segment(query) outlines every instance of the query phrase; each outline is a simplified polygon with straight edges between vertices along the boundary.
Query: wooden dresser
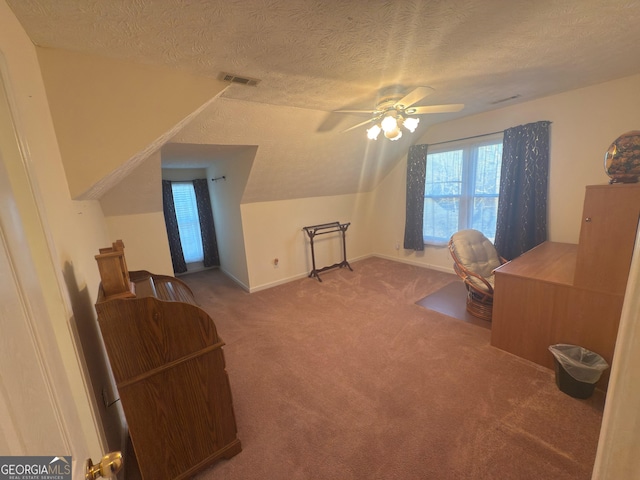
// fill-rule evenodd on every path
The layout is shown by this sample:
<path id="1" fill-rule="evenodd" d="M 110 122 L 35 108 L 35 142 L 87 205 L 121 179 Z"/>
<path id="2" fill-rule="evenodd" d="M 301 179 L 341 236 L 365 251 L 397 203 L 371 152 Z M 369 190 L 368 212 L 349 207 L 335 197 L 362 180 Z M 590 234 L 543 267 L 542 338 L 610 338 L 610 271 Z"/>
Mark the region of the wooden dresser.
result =
<path id="1" fill-rule="evenodd" d="M 586 187 L 579 244 L 547 242 L 496 269 L 491 345 L 550 368 L 554 367 L 553 357 L 548 350 L 549 345 L 563 343 L 579 345 L 599 354 L 611 365 L 640 212 L 640 184 L 616 184 Z M 598 388 L 607 389 L 609 374 L 607 370 L 598 384 Z"/>
<path id="2" fill-rule="evenodd" d="M 126 267 L 122 242 L 119 241 L 96 257 L 103 277 L 96 305 L 100 329 L 116 383 L 141 475 L 144 480 L 185 479 L 222 458 L 230 458 L 241 451 L 241 445 L 236 435 L 236 425 L 229 382 L 225 366 L 223 343 L 210 316 L 198 307 L 188 286 L 174 277 L 152 274 L 146 271 L 124 272 L 118 270 Z M 110 272 L 115 272 L 115 281 L 109 278 Z"/>

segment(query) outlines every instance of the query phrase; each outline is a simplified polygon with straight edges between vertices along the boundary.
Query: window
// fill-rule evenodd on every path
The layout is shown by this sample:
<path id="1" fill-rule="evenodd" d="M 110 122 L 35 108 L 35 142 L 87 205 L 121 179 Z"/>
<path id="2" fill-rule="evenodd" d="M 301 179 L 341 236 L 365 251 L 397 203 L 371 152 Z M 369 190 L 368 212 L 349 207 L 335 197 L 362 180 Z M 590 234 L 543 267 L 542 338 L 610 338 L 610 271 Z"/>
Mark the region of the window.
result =
<path id="1" fill-rule="evenodd" d="M 461 229 L 472 228 L 483 232 L 492 242 L 495 238 L 502 154 L 502 138 L 493 138 L 479 142 L 460 144 L 452 148 L 429 151 L 427 155 L 424 202 L 423 233 L 424 243 L 441 245 L 447 243 L 453 233 Z"/>
<path id="2" fill-rule="evenodd" d="M 201 262 L 204 258 L 199 218 L 195 193 L 193 183 L 189 182 L 175 182 L 171 183 L 180 239 L 182 246 L 185 263 Z"/>

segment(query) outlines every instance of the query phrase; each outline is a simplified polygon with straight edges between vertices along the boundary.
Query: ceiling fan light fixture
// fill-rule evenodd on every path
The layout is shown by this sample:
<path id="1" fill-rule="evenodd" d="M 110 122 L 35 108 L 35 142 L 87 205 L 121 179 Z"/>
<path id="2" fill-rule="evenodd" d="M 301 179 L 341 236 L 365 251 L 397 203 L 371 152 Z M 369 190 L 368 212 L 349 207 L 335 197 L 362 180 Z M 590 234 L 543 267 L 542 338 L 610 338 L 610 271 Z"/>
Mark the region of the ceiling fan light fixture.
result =
<path id="1" fill-rule="evenodd" d="M 378 124 L 374 124 L 373 126 L 368 129 L 367 130 L 367 137 L 372 140 L 376 140 L 380 133 L 382 129 L 381 128 Z"/>
<path id="2" fill-rule="evenodd" d="M 392 115 L 388 115 L 383 118 L 383 119 L 381 123 L 382 130 L 385 132 L 385 136 L 388 132 L 396 131 L 394 130 L 399 129 L 398 119 L 394 116 Z"/>
<path id="3" fill-rule="evenodd" d="M 419 118 L 411 117 L 404 119 L 403 126 L 412 133 L 415 132 L 420 120 Z"/>
<path id="4" fill-rule="evenodd" d="M 388 131 L 385 131 L 384 136 L 388 139 L 392 141 L 399 140 L 402 136 L 402 132 L 399 126 L 396 129 Z"/>
<path id="5" fill-rule="evenodd" d="M 432 87 L 420 86 L 407 93 L 402 85 L 395 85 L 379 91 L 379 100 L 373 110 L 335 110 L 336 113 L 359 114 L 372 115 L 370 120 L 362 122 L 347 129 L 345 132 L 367 124 L 372 125 L 367 131 L 367 138 L 372 139 L 377 139 L 380 133 L 384 131 L 384 136 L 390 140 L 397 140 L 401 138 L 405 129 L 411 133 L 415 132 L 420 121 L 417 116 L 428 114 L 451 113 L 458 112 L 464 108 L 464 104 L 417 105 L 421 100 L 434 91 Z"/>

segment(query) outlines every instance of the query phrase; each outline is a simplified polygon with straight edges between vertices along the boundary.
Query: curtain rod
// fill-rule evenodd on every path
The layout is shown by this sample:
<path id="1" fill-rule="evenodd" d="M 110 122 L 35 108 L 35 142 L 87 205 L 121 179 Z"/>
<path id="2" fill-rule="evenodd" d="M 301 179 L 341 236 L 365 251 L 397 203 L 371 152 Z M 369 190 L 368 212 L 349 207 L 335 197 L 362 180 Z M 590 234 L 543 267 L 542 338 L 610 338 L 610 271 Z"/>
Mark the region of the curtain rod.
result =
<path id="1" fill-rule="evenodd" d="M 500 133 L 504 133 L 505 130 L 500 130 L 502 131 L 497 131 L 489 133 L 472 136 L 445 141 L 433 143 L 431 144 L 426 144 L 429 146 L 433 146 L 443 144 L 451 143 L 455 142 L 460 141 L 488 136 L 495 135 Z M 549 125 L 553 122 L 548 121 Z"/>
<path id="2" fill-rule="evenodd" d="M 460 141 L 488 136 L 495 135 L 495 134 L 504 133 L 504 130 L 500 130 L 502 131 L 497 131 L 489 133 L 472 136 L 465 137 L 451 140 L 434 143 L 428 144 L 428 146 L 433 146 L 443 144 L 451 143 L 455 142 Z"/>

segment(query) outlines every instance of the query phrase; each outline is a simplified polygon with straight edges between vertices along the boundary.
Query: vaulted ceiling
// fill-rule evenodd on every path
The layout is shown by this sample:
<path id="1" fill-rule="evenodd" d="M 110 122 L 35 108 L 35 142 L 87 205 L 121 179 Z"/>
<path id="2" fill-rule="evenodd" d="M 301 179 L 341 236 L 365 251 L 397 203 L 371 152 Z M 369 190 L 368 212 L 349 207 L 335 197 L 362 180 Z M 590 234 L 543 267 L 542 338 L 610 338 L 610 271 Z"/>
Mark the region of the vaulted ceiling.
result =
<path id="1" fill-rule="evenodd" d="M 232 84 L 171 141 L 177 143 L 208 145 L 256 145 L 258 149 L 243 201 L 247 202 L 370 191 L 408 149 L 433 124 L 633 74 L 640 72 L 640 2 L 620 0 L 410 0 L 382 1 L 358 0 L 216 0 L 193 2 L 179 0 L 7 0 L 34 44 L 173 68 L 197 75 L 218 78 L 224 72 L 261 80 L 257 86 Z M 381 88 L 400 84 L 408 90 L 421 85 L 435 89 L 420 105 L 463 103 L 466 107 L 459 113 L 423 115 L 417 132 L 392 143 L 386 139 L 366 140 L 365 127 L 342 132 L 367 118 L 331 112 L 340 109 L 374 109 Z M 183 156 L 175 147 L 163 162 L 188 166 L 207 160 L 206 147 L 190 158 L 191 146 Z"/>

